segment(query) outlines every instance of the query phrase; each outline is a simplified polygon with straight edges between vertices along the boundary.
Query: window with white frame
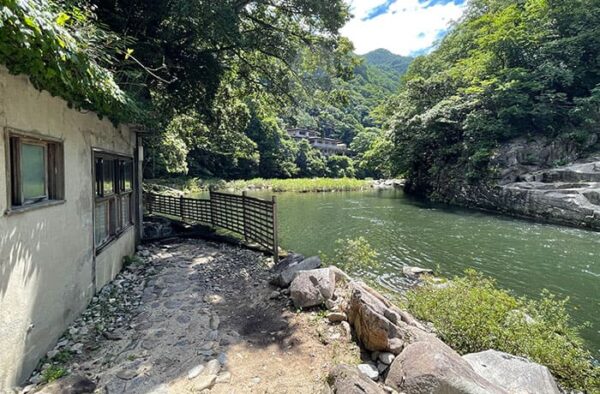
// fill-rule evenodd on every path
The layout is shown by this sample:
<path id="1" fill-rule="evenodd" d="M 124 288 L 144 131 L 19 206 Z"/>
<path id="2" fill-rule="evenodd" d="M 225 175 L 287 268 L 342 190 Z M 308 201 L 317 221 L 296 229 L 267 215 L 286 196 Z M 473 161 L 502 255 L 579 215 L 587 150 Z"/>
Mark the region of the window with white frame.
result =
<path id="1" fill-rule="evenodd" d="M 96 249 L 99 250 L 117 237 L 127 228 L 133 224 L 132 208 L 133 200 L 133 162 L 131 158 L 100 152 L 94 152 L 95 194 L 94 237 Z"/>
<path id="2" fill-rule="evenodd" d="M 25 208 L 35 206 L 52 201 L 61 201 L 64 197 L 64 179 L 63 146 L 61 141 L 12 132 L 8 134 L 9 143 L 8 162 L 9 160 L 11 207 L 13 209 Z"/>

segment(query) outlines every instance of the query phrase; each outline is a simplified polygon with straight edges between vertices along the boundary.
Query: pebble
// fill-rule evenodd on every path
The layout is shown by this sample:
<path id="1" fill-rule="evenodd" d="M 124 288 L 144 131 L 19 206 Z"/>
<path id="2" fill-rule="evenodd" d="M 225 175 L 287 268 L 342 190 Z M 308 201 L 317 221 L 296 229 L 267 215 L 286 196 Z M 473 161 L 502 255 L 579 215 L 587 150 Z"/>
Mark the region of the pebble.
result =
<path id="1" fill-rule="evenodd" d="M 139 374 L 136 372 L 137 371 L 124 369 L 118 372 L 117 372 L 116 376 L 121 379 L 124 380 L 130 380 L 137 376 Z"/>
<path id="2" fill-rule="evenodd" d="M 190 369 L 187 376 L 190 380 L 195 378 L 201 374 L 205 368 L 204 365 L 200 364 Z"/>
<path id="3" fill-rule="evenodd" d="M 392 363 L 395 358 L 394 354 L 387 352 L 383 352 L 379 354 L 378 359 L 383 363 L 389 365 Z"/>
<path id="4" fill-rule="evenodd" d="M 340 312 L 332 312 L 327 315 L 328 320 L 333 323 L 337 323 L 339 322 L 346 321 L 347 320 L 347 316 L 346 313 Z"/>
<path id="5" fill-rule="evenodd" d="M 218 329 L 218 328 L 220 324 L 220 320 L 218 316 L 219 315 L 212 315 L 210 319 L 210 328 L 214 330 Z"/>
<path id="6" fill-rule="evenodd" d="M 216 383 L 221 384 L 225 384 L 230 383 L 231 379 L 231 373 L 227 371 L 221 373 L 217 376 Z"/>
<path id="7" fill-rule="evenodd" d="M 375 381 L 377 380 L 379 376 L 379 372 L 377 368 L 377 367 L 372 364 L 368 363 L 370 364 L 359 364 L 358 367 L 359 371 L 366 375 L 366 376 Z"/>
<path id="8" fill-rule="evenodd" d="M 218 375 L 202 375 L 193 380 L 194 384 L 194 391 L 203 391 L 201 390 L 212 388 L 216 382 L 217 376 Z"/>
<path id="9" fill-rule="evenodd" d="M 204 375 L 216 375 L 220 372 L 221 368 L 221 364 L 218 359 L 214 359 L 209 361 L 206 365 L 205 369 L 203 372 Z"/>

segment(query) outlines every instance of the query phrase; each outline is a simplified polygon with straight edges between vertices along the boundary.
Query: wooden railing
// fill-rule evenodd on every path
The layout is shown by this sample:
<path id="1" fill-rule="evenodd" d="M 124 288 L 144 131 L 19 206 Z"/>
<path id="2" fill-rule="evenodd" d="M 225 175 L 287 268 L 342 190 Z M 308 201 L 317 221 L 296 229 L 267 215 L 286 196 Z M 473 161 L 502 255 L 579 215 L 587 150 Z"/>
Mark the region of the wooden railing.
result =
<path id="1" fill-rule="evenodd" d="M 245 192 L 241 195 L 228 194 L 215 192 L 210 192 L 208 199 L 201 199 L 171 196 L 152 193 L 144 193 L 145 210 L 149 213 L 169 216 L 177 218 L 185 222 L 196 222 L 208 224 L 228 230 L 243 236 L 246 242 L 254 242 L 272 253 L 276 263 L 278 258 L 277 213 L 277 204 L 275 195 L 271 200 L 266 200 L 247 196 Z"/>

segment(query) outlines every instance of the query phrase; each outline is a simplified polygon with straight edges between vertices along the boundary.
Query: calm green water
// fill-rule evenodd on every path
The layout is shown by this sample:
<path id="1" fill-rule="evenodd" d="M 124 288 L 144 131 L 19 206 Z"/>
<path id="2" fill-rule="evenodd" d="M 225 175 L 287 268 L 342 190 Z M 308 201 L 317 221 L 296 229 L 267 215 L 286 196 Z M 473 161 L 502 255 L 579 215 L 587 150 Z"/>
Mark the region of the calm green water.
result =
<path id="1" fill-rule="evenodd" d="M 582 332 L 598 358 L 600 354 L 600 233 L 513 219 L 469 210 L 436 206 L 421 203 L 407 197 L 400 191 L 372 191 L 374 192 L 278 194 L 280 237 L 282 247 L 309 255 L 324 253 L 331 256 L 337 239 L 363 236 L 380 252 L 382 263 L 379 268 L 363 267 L 356 274 L 372 279 L 391 289 L 399 289 L 403 283 L 402 265 L 411 265 L 435 269 L 439 267 L 442 275 L 449 276 L 461 273 L 470 266 L 497 279 L 498 283 L 518 295 L 538 296 L 544 287 L 557 294 L 571 297 L 571 313 L 577 322 L 591 321 L 593 327 Z"/>

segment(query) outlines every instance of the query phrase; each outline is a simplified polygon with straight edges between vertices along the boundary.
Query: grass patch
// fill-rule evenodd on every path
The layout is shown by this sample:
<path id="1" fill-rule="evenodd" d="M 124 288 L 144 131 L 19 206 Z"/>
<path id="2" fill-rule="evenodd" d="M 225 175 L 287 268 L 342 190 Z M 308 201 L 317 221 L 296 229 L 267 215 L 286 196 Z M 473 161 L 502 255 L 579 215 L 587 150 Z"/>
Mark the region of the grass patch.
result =
<path id="1" fill-rule="evenodd" d="M 44 370 L 42 374 L 42 378 L 45 383 L 49 383 L 59 379 L 60 378 L 66 376 L 68 372 L 66 368 L 62 366 L 56 365 L 51 365 L 51 366 Z"/>
<path id="2" fill-rule="evenodd" d="M 168 192 L 170 188 L 181 191 L 187 195 L 193 195 L 210 190 L 227 191 L 260 190 L 270 190 L 274 192 L 319 192 L 350 191 L 365 190 L 370 188 L 372 184 L 372 180 L 364 180 L 352 178 L 308 178 L 286 179 L 268 179 L 258 178 L 247 180 L 236 180 L 227 182 L 222 180 L 193 178 L 175 178 L 146 180 L 146 189 L 162 192 Z"/>
<path id="3" fill-rule="evenodd" d="M 407 296 L 409 309 L 417 318 L 432 322 L 438 331 L 440 338 L 462 354 L 493 349 L 525 357 L 548 367 L 561 384 L 566 387 L 591 392 L 598 392 L 600 385 L 600 367 L 594 366 L 590 352 L 586 349 L 579 333 L 580 327 L 573 326 L 566 308 L 567 299 L 561 301 L 545 290 L 539 300 L 534 300 L 515 297 L 508 292 L 497 287 L 495 281 L 472 270 L 467 270 L 466 276 L 454 278 L 447 287 L 439 287 L 430 282 L 421 287 L 410 291 Z"/>

